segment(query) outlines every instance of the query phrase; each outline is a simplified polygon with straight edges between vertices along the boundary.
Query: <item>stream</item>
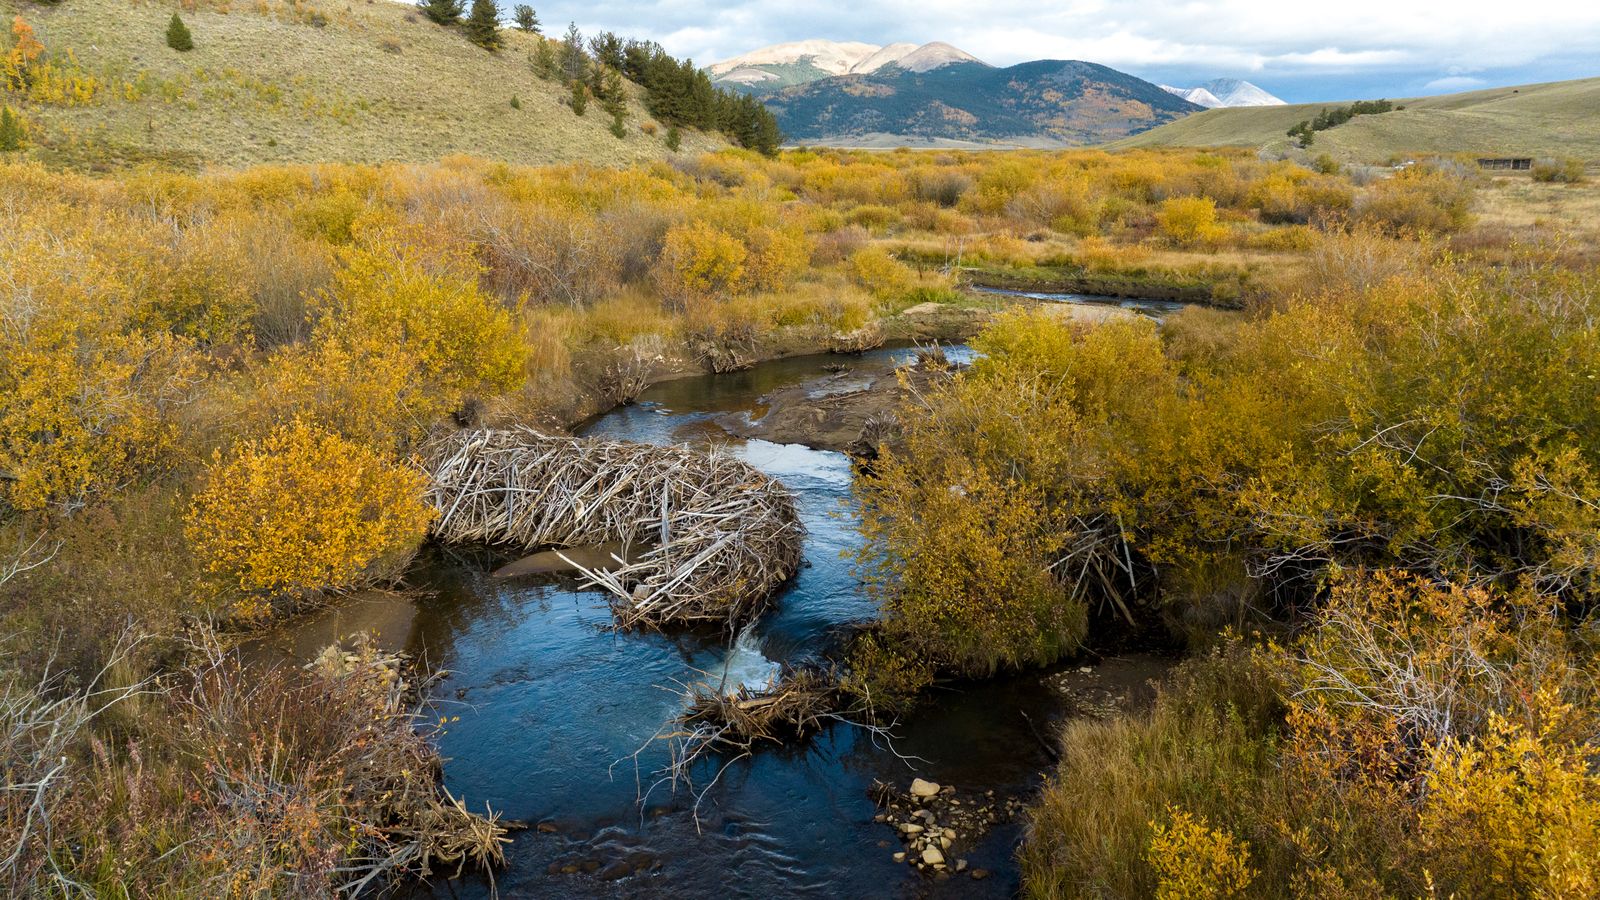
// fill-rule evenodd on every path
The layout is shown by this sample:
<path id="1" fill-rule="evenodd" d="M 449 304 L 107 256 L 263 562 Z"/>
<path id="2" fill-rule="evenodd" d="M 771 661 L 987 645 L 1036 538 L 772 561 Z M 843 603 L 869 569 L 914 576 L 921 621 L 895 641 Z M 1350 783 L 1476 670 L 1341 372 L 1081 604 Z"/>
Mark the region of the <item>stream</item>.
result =
<path id="1" fill-rule="evenodd" d="M 726 674 L 730 682 L 762 683 L 783 664 L 816 659 L 837 648 L 843 626 L 875 617 L 875 608 L 851 570 L 857 546 L 849 459 L 841 453 L 731 437 L 715 421 L 730 413 L 760 416 L 762 395 L 820 377 L 841 362 L 865 374 L 911 359 L 914 348 L 895 348 L 854 357 L 816 356 L 773 361 L 743 372 L 682 378 L 655 385 L 634 404 L 605 413 L 579 430 L 589 436 L 661 443 L 718 441 L 793 490 L 806 528 L 805 564 L 764 617 L 731 645 L 723 632 L 614 633 L 605 597 L 571 579 L 547 575 L 494 580 L 488 573 L 514 557 L 482 548 L 428 547 L 407 578 L 420 595 L 356 601 L 323 612 L 273 637 L 282 649 L 305 659 L 338 636 L 368 630 L 447 674 L 434 690 L 439 714 L 452 718 L 440 739 L 446 788 L 477 811 L 489 807 L 530 827 L 513 833 L 506 868 L 493 874 L 493 887 L 506 897 L 1011 897 L 1020 887 L 1014 854 L 1021 824 L 1006 820 L 980 836 L 963 834 L 949 856 L 966 860 L 967 872 L 934 878 L 892 858 L 903 847 L 868 793 L 876 778 L 904 790 L 915 775 L 957 788 L 961 797 L 1027 798 L 1052 763 L 1035 727 L 1050 735 L 1070 701 L 1043 672 L 945 687 L 894 727 L 893 750 L 852 726 L 838 725 L 794 746 L 773 746 L 723 768 L 719 759 L 695 771 L 696 789 L 714 781 L 696 810 L 692 794 L 652 784 L 668 755 L 649 739 L 681 709 L 676 684 Z M 492 891 L 488 876 L 471 874 L 426 885 L 421 893 L 439 897 L 485 897 Z M 1140 685 L 1149 674 L 1136 666 L 1126 680 Z M 971 358 L 959 346 L 949 356 Z"/>

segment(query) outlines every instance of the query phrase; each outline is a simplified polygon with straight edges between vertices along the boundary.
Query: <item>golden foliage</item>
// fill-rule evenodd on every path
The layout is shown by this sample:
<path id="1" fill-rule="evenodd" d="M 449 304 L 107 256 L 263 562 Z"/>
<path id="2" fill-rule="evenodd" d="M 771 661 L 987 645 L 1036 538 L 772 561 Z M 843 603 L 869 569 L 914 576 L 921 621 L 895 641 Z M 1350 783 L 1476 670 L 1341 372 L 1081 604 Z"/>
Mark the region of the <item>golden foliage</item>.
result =
<path id="1" fill-rule="evenodd" d="M 1210 827 L 1203 817 L 1195 817 L 1184 811 L 1169 808 L 1169 823 L 1151 822 L 1151 841 L 1146 854 L 1158 880 L 1155 896 L 1158 900 L 1222 900 L 1244 896 L 1257 872 L 1251 868 L 1248 846 L 1226 831 Z"/>
<path id="2" fill-rule="evenodd" d="M 296 601 L 367 585 L 396 575 L 416 550 L 434 513 L 424 502 L 425 475 L 325 430 L 298 421 L 277 429 L 260 441 L 246 441 L 226 457 L 218 453 L 189 514 L 185 530 L 205 568 L 233 601 L 230 613 L 246 619 L 263 617 L 277 600 Z"/>

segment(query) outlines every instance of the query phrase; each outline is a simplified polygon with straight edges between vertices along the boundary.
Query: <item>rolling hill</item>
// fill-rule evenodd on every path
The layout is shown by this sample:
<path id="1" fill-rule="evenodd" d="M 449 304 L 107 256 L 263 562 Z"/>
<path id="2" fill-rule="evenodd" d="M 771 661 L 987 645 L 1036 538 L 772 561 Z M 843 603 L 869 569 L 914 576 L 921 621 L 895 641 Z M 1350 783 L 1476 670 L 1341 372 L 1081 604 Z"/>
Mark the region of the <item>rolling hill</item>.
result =
<path id="1" fill-rule="evenodd" d="M 0 0 L 5 23 L 18 15 L 31 25 L 51 58 L 98 85 L 87 103 L 25 101 L 0 90 L 0 101 L 20 109 L 31 126 L 32 155 L 51 163 L 101 169 L 150 162 L 177 167 L 320 161 L 429 161 L 458 152 L 529 164 L 577 161 L 620 163 L 665 157 L 664 127 L 651 134 L 640 128 L 650 121 L 634 85 L 622 139 L 609 132 L 610 118 L 592 102 L 583 118 L 573 114 L 561 83 L 537 78 L 529 59 L 537 37 L 507 30 L 503 49 L 492 54 L 468 42 L 458 30 L 434 25 L 408 4 L 333 0 L 198 0 L 184 4 L 182 15 L 194 37 L 195 49 L 182 54 L 167 47 L 164 33 L 178 3 L 143 0 L 70 0 L 55 6 Z M 683 130 L 683 153 L 726 146 L 720 137 Z"/>
<path id="2" fill-rule="evenodd" d="M 1489 89 L 1455 94 L 1396 100 L 1397 110 L 1379 115 L 1362 115 L 1329 130 L 1317 132 L 1312 150 L 1348 160 L 1379 161 L 1395 154 L 1418 152 L 1516 156 L 1570 156 L 1600 162 L 1600 78 Z M 1321 110 L 1340 103 L 1213 109 L 1110 143 L 1109 147 L 1254 146 L 1280 151 L 1291 147 L 1286 131 L 1297 123 L 1315 116 Z"/>
<path id="3" fill-rule="evenodd" d="M 1119 138 L 1186 116 L 1200 108 L 1150 83 L 1106 67 L 1079 61 L 1041 60 L 998 69 L 976 61 L 949 59 L 923 68 L 914 53 L 867 74 L 835 76 L 792 87 L 764 98 L 790 142 L 845 146 L 887 146 L 896 144 L 1022 146 L 1073 146 Z"/>

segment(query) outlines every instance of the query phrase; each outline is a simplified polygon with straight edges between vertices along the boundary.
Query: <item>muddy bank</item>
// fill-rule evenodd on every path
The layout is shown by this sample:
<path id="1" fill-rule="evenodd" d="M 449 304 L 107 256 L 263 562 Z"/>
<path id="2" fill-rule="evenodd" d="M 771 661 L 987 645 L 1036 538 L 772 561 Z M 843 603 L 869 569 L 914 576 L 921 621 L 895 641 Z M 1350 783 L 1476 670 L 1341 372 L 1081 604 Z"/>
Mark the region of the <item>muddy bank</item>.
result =
<path id="1" fill-rule="evenodd" d="M 641 356 L 629 347 L 591 348 L 575 355 L 572 380 L 545 392 L 535 413 L 516 407 L 494 410 L 483 416 L 473 416 L 462 424 L 530 424 L 574 433 L 606 413 L 632 402 L 657 384 L 710 374 L 706 366 L 682 343 L 657 344 Z M 961 343 L 977 334 L 994 317 L 991 310 L 931 302 L 920 304 L 880 320 L 882 338 L 886 344 Z M 859 357 L 858 353 L 838 352 L 836 332 L 813 326 L 792 326 L 758 339 L 746 355 L 750 367 L 781 360 L 832 353 L 845 362 Z"/>
<path id="2" fill-rule="evenodd" d="M 821 378 L 776 390 L 761 397 L 756 410 L 731 412 L 718 416 L 715 423 L 734 436 L 846 453 L 858 458 L 875 456 L 882 443 L 893 447 L 898 429 L 897 412 L 913 393 L 924 393 L 957 369 L 940 352 L 913 365 L 896 368 L 881 365 L 838 363 L 838 370 Z"/>

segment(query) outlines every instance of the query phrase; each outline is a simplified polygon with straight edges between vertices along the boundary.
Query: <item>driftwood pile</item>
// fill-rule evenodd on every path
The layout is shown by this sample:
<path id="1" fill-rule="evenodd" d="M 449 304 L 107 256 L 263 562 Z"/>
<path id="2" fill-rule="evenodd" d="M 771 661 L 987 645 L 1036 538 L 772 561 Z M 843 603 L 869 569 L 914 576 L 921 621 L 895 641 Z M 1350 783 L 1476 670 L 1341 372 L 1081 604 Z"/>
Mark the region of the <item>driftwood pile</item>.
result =
<path id="1" fill-rule="evenodd" d="M 803 532 L 792 497 L 782 484 L 725 452 L 546 435 L 527 428 L 463 430 L 437 441 L 427 454 L 431 502 L 439 512 L 433 531 L 441 540 L 513 544 L 524 548 L 573 547 L 619 542 L 625 547 L 617 568 L 579 568 L 591 583 L 609 592 L 619 628 L 714 621 L 732 627 L 749 619 L 800 565 Z"/>

